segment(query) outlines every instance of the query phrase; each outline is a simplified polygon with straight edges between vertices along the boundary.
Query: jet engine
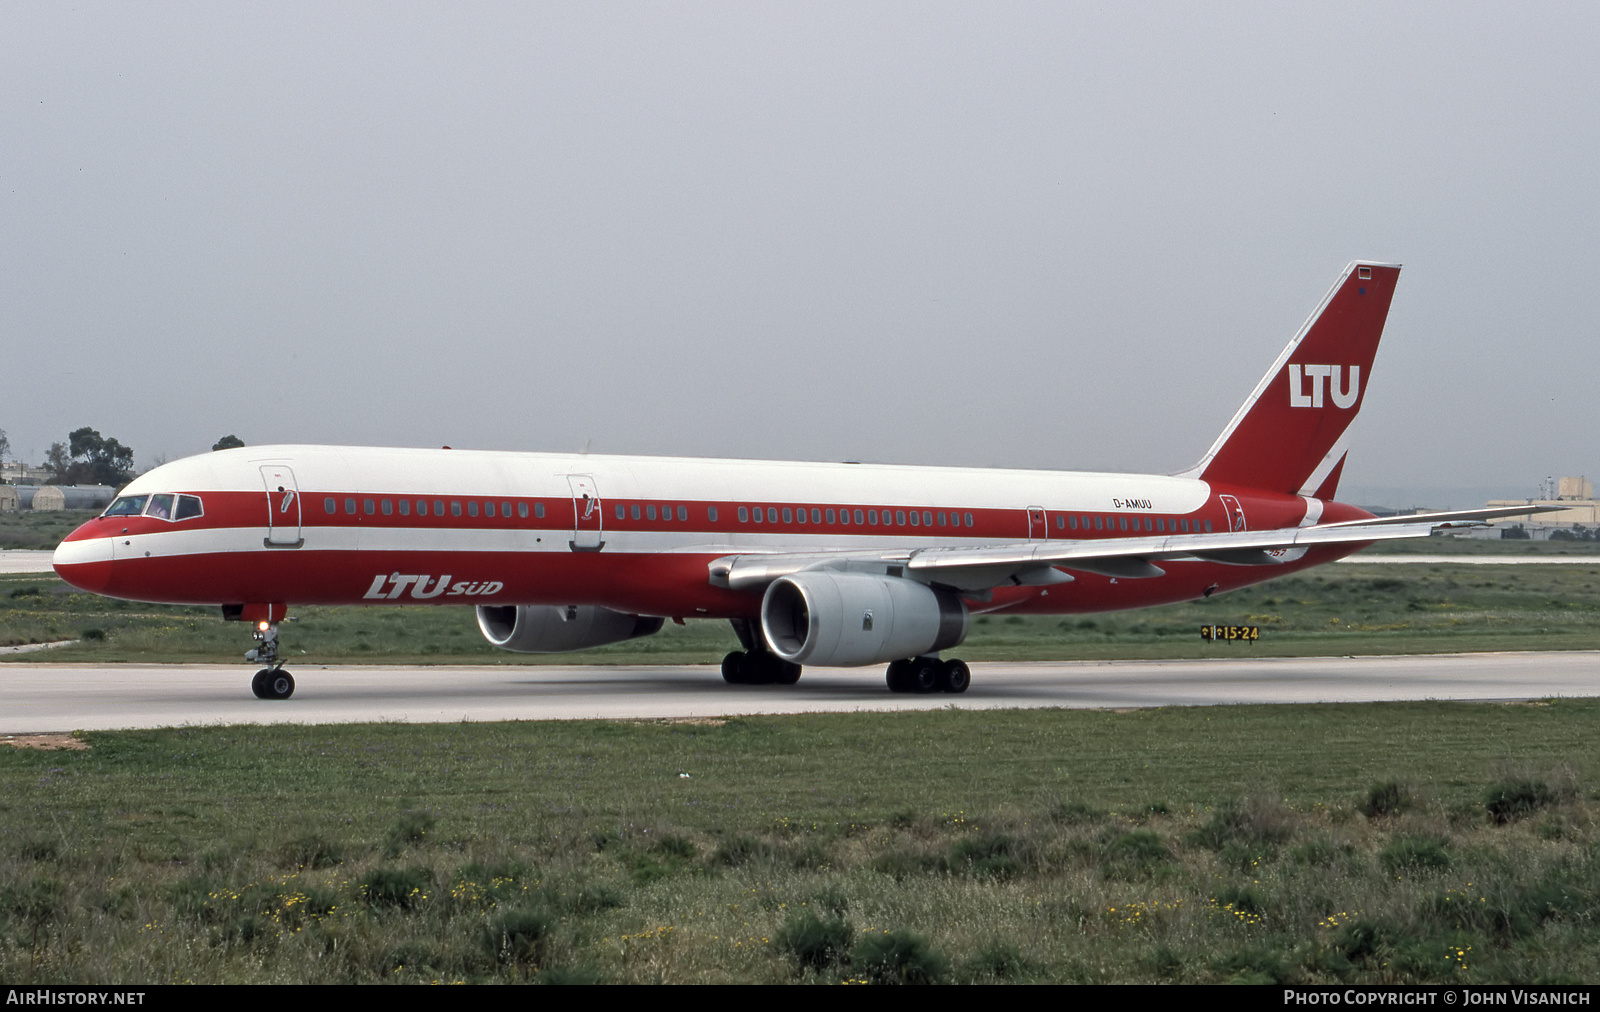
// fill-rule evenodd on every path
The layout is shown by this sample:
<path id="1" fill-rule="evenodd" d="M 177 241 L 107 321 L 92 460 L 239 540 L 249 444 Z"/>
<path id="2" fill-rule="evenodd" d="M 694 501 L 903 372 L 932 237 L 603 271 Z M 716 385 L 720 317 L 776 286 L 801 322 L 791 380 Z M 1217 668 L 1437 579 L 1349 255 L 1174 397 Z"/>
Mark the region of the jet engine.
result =
<path id="1" fill-rule="evenodd" d="M 493 646 L 513 652 L 552 653 L 579 650 L 654 634 L 662 628 L 664 619 L 623 613 L 597 606 L 524 606 L 480 606 L 476 609 L 479 626 L 484 636 Z"/>
<path id="2" fill-rule="evenodd" d="M 954 593 L 939 591 L 909 579 L 832 571 L 805 571 L 773 580 L 765 593 L 761 612 L 762 630 L 775 655 L 788 662 L 829 666 L 852 666 L 886 662 L 935 652 L 960 644 L 968 632 L 969 612 L 964 602 Z"/>

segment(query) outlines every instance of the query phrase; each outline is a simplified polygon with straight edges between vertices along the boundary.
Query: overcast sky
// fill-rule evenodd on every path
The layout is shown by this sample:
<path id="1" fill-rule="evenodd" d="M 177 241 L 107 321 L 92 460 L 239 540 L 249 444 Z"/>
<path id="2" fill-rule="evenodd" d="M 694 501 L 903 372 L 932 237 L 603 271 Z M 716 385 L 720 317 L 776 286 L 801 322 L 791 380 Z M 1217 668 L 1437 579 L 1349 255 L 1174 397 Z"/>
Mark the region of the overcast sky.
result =
<path id="1" fill-rule="evenodd" d="M 1170 471 L 1195 461 L 1351 258 L 1405 264 L 1340 496 L 1370 502 L 1531 493 L 1546 474 L 1600 474 L 1596 432 L 1600 7 L 1590 4 L 659 4 L 10 4 L 0 10 L 0 426 L 30 462 L 82 424 L 134 446 L 140 466 L 201 451 L 226 432 L 250 442 L 312 442 Z"/>

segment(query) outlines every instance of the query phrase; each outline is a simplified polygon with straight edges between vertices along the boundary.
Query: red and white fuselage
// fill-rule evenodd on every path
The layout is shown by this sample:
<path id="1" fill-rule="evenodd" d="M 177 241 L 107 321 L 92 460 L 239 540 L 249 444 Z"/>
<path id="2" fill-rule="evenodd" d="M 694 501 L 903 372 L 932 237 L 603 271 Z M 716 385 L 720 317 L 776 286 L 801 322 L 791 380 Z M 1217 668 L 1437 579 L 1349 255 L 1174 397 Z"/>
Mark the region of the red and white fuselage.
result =
<path id="1" fill-rule="evenodd" d="M 1381 519 L 1333 500 L 1345 460 L 1345 434 L 1363 402 L 1399 269 L 1397 264 L 1351 263 L 1195 468 L 1173 476 L 825 463 L 313 446 L 259 446 L 215 452 L 160 466 L 131 483 L 105 514 L 73 532 L 55 552 L 56 571 L 75 587 L 130 600 L 222 606 L 225 616 L 259 622 L 257 695 L 282 699 L 294 689 L 276 651 L 276 622 L 295 605 L 471 604 L 489 641 L 510 650 L 561 651 L 649 634 L 665 619 L 729 618 L 747 651 L 723 662 L 729 681 L 793 681 L 803 664 L 889 663 L 890 688 L 960 692 L 967 686 L 965 664 L 935 658 L 962 639 L 972 612 L 1079 613 L 1146 607 L 1208 596 L 1342 557 L 1375 540 L 1425 535 L 1439 525 L 1480 522 L 1506 510 Z"/>
<path id="2" fill-rule="evenodd" d="M 55 568 L 68 583 L 99 594 L 143 601 L 218 605 L 391 604 L 596 605 L 636 614 L 669 617 L 755 618 L 763 589 L 719 587 L 707 575 L 712 563 L 727 556 L 884 552 L 1113 540 L 1294 527 L 1370 516 L 1346 504 L 1169 476 L 823 463 L 309 446 L 266 446 L 225 450 L 164 465 L 131 482 L 118 501 L 145 499 L 138 515 L 103 515 L 73 532 L 55 553 Z M 1236 587 L 1347 554 L 1356 544 L 1312 549 L 1267 571 L 1200 561 L 1169 565 L 1162 580 L 1130 580 L 1081 572 L 1073 582 L 1050 586 L 996 586 L 976 611 L 1089 612 L 1159 605 Z M 149 496 L 192 496 L 201 512 L 179 520 L 176 507 L 151 516 Z"/>

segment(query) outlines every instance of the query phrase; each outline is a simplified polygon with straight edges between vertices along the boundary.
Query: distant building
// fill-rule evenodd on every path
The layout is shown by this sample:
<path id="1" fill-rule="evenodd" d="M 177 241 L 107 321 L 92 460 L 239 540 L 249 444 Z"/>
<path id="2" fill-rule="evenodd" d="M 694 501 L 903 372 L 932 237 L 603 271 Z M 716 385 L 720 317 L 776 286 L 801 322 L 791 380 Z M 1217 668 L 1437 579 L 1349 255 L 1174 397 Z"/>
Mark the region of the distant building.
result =
<path id="1" fill-rule="evenodd" d="M 1571 531 L 1575 528 L 1600 528 L 1600 500 L 1595 499 L 1592 483 L 1585 476 L 1565 476 L 1558 479 L 1548 479 L 1542 484 L 1539 497 L 1525 500 L 1500 500 L 1487 503 L 1488 507 L 1543 506 L 1559 507 L 1551 512 L 1507 517 L 1495 522 L 1503 527 L 1507 525 L 1520 525 L 1531 538 L 1544 539 L 1559 531 Z"/>
<path id="2" fill-rule="evenodd" d="M 47 485 L 39 488 L 33 497 L 31 509 L 37 511 L 82 510 L 102 510 L 112 502 L 116 494 L 116 489 L 109 486 L 98 485 L 88 486 L 67 486 Z"/>
<path id="3" fill-rule="evenodd" d="M 36 465 L 28 465 L 16 460 L 0 463 L 0 481 L 15 485 L 27 484 L 42 485 L 51 476 L 51 472 L 47 467 Z"/>
<path id="4" fill-rule="evenodd" d="M 117 490 L 109 486 L 98 486 L 15 485 L 0 487 L 6 491 L 0 493 L 0 510 L 24 510 L 47 511 L 74 510 L 102 510 L 114 500 Z"/>

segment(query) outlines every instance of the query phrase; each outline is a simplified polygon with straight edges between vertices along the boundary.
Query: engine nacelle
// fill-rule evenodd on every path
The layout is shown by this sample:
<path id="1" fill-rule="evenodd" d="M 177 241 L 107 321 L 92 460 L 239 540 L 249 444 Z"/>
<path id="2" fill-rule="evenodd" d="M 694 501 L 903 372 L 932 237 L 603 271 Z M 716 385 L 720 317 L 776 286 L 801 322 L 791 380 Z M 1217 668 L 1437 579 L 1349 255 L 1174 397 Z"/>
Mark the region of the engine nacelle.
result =
<path id="1" fill-rule="evenodd" d="M 479 626 L 484 636 L 493 646 L 513 652 L 552 653 L 579 650 L 654 634 L 662 628 L 664 619 L 623 613 L 597 606 L 524 606 L 480 606 L 476 609 Z"/>
<path id="2" fill-rule="evenodd" d="M 785 661 L 831 666 L 852 666 L 879 663 L 940 651 L 961 643 L 968 632 L 969 611 L 959 597 L 908 579 L 831 571 L 806 571 L 776 579 L 768 586 L 760 612 L 763 632 L 774 653 Z"/>

